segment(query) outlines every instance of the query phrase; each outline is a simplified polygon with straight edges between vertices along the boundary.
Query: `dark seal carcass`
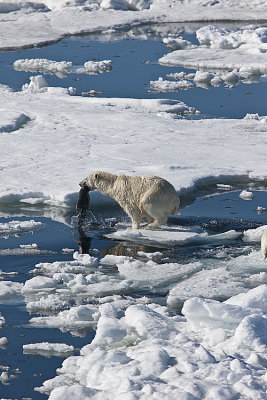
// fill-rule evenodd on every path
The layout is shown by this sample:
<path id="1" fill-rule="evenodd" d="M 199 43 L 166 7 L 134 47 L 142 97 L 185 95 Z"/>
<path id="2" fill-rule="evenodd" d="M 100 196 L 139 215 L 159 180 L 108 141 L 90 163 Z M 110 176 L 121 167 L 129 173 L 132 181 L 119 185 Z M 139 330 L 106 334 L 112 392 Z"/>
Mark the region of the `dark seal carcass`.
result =
<path id="1" fill-rule="evenodd" d="M 85 218 L 87 211 L 89 207 L 90 202 L 89 189 L 88 187 L 82 187 L 79 192 L 78 197 L 78 199 L 76 205 L 76 209 L 79 219 L 80 220 Z"/>

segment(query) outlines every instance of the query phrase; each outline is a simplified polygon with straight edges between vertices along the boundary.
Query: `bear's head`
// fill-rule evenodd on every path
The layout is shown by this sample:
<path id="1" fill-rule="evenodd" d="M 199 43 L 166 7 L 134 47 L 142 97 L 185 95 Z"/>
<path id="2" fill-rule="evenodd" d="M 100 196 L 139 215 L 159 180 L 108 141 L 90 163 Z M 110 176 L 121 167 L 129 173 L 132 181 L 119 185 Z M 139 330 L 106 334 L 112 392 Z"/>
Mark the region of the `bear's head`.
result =
<path id="1" fill-rule="evenodd" d="M 109 190 L 109 189 L 114 183 L 117 177 L 118 176 L 102 171 L 96 171 L 89 175 L 79 183 L 80 186 L 86 188 L 91 191 L 97 189 L 104 191 Z"/>
<path id="2" fill-rule="evenodd" d="M 95 182 L 96 182 L 98 178 L 98 174 L 97 173 L 93 173 L 91 174 L 90 174 L 79 183 L 80 186 L 87 189 L 87 190 L 91 191 L 96 189 Z"/>

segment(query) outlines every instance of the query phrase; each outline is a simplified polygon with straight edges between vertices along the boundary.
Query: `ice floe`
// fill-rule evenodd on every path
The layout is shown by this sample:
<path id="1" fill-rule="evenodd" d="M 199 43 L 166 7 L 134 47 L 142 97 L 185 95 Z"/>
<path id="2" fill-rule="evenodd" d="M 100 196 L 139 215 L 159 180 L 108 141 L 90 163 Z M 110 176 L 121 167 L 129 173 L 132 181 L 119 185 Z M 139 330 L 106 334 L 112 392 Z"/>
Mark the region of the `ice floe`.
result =
<path id="1" fill-rule="evenodd" d="M 64 76 L 72 70 L 72 64 L 73 63 L 64 61 L 58 62 L 51 60 L 46 59 L 42 59 L 36 58 L 38 59 L 21 59 L 17 60 L 13 63 L 14 69 L 20 71 L 33 72 L 54 73 L 62 77 Z"/>
<path id="2" fill-rule="evenodd" d="M 119 273 L 124 277 L 133 281 L 139 289 L 145 287 L 149 285 L 153 285 L 153 287 L 161 286 L 162 287 L 166 286 L 190 274 L 196 273 L 198 271 L 203 267 L 201 263 L 197 262 L 186 264 L 185 265 L 177 263 L 169 263 L 166 265 L 159 264 L 153 261 L 143 262 L 139 260 L 132 260 L 128 259 L 121 263 L 117 264 Z"/>
<path id="3" fill-rule="evenodd" d="M 244 200 L 251 200 L 256 196 L 253 194 L 254 193 L 246 190 L 242 190 L 244 191 L 241 191 L 240 195 L 238 196 Z"/>
<path id="4" fill-rule="evenodd" d="M 261 238 L 265 228 L 267 227 L 267 225 L 263 225 L 255 229 L 249 229 L 245 231 L 244 232 L 244 236 L 243 240 L 253 242 L 260 242 L 261 240 Z"/>
<path id="5" fill-rule="evenodd" d="M 56 294 L 47 294 L 49 295 L 41 296 L 39 300 L 27 302 L 26 307 L 27 311 L 30 313 L 53 313 L 64 310 L 69 308 L 69 302 L 60 298 L 60 296 Z"/>
<path id="6" fill-rule="evenodd" d="M 236 120 L 220 120 L 184 121 L 176 118 L 196 113 L 196 109 L 176 100 L 158 99 L 111 99 L 70 96 L 67 89 L 43 86 L 38 74 L 32 80 L 27 89 L 16 93 L 1 91 L 2 108 L 21 110 L 32 119 L 31 124 L 26 124 L 21 135 L 1 135 L 0 140 L 1 147 L 2 167 L 6 169 L 1 182 L 0 199 L 3 203 L 18 201 L 31 204 L 74 205 L 77 199 L 78 183 L 87 172 L 101 169 L 120 174 L 153 174 L 161 176 L 170 181 L 178 191 L 193 187 L 199 180 L 209 177 L 220 183 L 219 176 L 231 176 L 232 180 L 241 175 L 251 179 L 265 180 L 266 174 L 263 164 L 257 161 L 265 157 L 264 126 L 254 119 Z M 91 204 L 112 202 L 110 199 L 92 192 Z M 30 168 L 25 170 L 20 167 L 29 161 L 27 150 L 30 144 L 32 150 L 31 155 Z M 80 160 L 90 160 L 90 165 L 80 168 Z M 212 137 L 213 148 L 211 152 L 206 143 Z M 72 158 L 72 167 L 67 161 Z M 64 168 L 64 179 L 62 179 L 62 168 Z M 60 153 L 53 150 L 60 147 Z M 126 152 L 130 157 L 122 157 Z M 118 117 L 122 123 L 117 123 Z M 78 135 L 73 135 L 74 130 Z"/>
<path id="7" fill-rule="evenodd" d="M 23 284 L 18 282 L 8 281 L 0 281 L 0 299 L 1 303 L 3 300 L 4 302 L 16 297 L 18 297 L 21 293 L 22 287 L 23 289 Z"/>
<path id="8" fill-rule="evenodd" d="M 184 66 L 188 68 L 193 68 L 198 70 L 194 78 L 195 84 L 199 86 L 217 86 L 224 84 L 231 87 L 241 81 L 245 83 L 251 83 L 258 79 L 262 75 L 266 75 L 266 46 L 267 28 L 263 27 L 233 31 L 211 25 L 208 25 L 197 30 L 196 35 L 200 45 L 174 51 L 162 57 L 159 61 L 161 64 L 175 66 Z"/>
<path id="9" fill-rule="evenodd" d="M 256 398 L 263 399 L 266 393 L 265 366 L 266 338 L 263 333 L 266 327 L 266 313 L 265 309 L 267 286 L 263 285 L 258 288 L 247 292 L 246 296 L 234 297 L 223 303 L 217 301 L 194 297 L 184 303 L 182 311 L 183 317 L 170 314 L 166 308 L 155 304 L 145 305 L 133 305 L 127 308 L 124 313 L 119 313 L 115 307 L 107 304 L 100 307 L 100 315 L 97 326 L 96 335 L 92 342 L 81 349 L 79 356 L 69 357 L 62 363 L 62 368 L 58 370 L 59 376 L 44 382 L 42 387 L 36 389 L 42 392 L 50 393 L 49 399 L 60 399 L 75 394 L 84 398 L 98 399 L 102 398 L 109 399 L 115 398 L 148 399 L 152 396 L 161 399 L 182 399 L 205 398 L 216 399 L 221 398 L 230 399 L 237 394 L 248 399 L 256 394 Z"/>
<path id="10" fill-rule="evenodd" d="M 180 282 L 174 284 L 167 297 L 167 303 L 171 309 L 175 310 L 180 308 L 182 303 L 187 299 L 194 296 L 199 296 L 223 300 L 242 292 L 246 292 L 251 283 L 258 284 L 259 282 L 266 283 L 266 263 L 261 259 L 259 251 L 255 251 L 245 255 L 241 255 L 235 258 L 223 260 L 218 259 L 217 265 L 212 267 L 208 259 L 203 260 L 203 268 L 192 275 L 185 278 Z"/>
<path id="11" fill-rule="evenodd" d="M 265 116 L 259 116 L 259 114 L 245 114 L 247 115 L 243 118 L 249 120 L 253 120 L 260 121 L 260 122 L 265 124 L 266 122 L 267 124 L 267 117 Z"/>
<path id="12" fill-rule="evenodd" d="M 98 311 L 99 305 L 107 302 L 120 309 L 124 309 L 138 301 L 130 297 L 135 290 L 150 289 L 158 293 L 167 294 L 167 305 L 173 310 L 179 310 L 184 301 L 194 296 L 200 296 L 223 300 L 248 290 L 249 285 L 267 282 L 266 265 L 260 258 L 259 251 L 255 251 L 232 258 L 227 257 L 226 253 L 217 257 L 217 261 L 210 259 L 207 252 L 207 257 L 195 262 L 172 262 L 160 252 L 147 253 L 138 251 L 139 260 L 129 256 L 107 255 L 99 259 L 88 254 L 73 253 L 74 261 L 65 261 L 37 264 L 31 273 L 38 274 L 16 289 L 25 297 L 26 307 L 30 313 L 48 314 L 47 317 L 34 317 L 30 322 L 38 326 L 51 326 L 77 330 L 94 326 Z M 141 230 L 137 231 L 118 231 L 112 234 L 121 240 L 137 240 L 144 235 L 149 244 L 184 246 L 189 244 L 198 245 L 214 244 L 219 245 L 242 238 L 248 242 L 260 242 L 264 226 L 254 229 L 243 232 L 230 231 L 220 234 L 209 235 L 200 231 L 175 229 L 154 231 Z M 89 324 L 82 322 L 80 325 L 79 312 L 76 316 L 76 308 L 92 301 L 94 305 L 88 305 L 90 312 Z M 117 269 L 118 273 L 110 275 L 109 267 Z M 69 319 L 74 320 L 73 324 L 68 323 Z M 66 317 L 67 324 L 62 321 Z M 85 307 L 86 313 L 89 309 Z"/>
<path id="13" fill-rule="evenodd" d="M 164 37 L 162 41 L 165 45 L 173 50 L 177 50 L 186 48 L 190 47 L 194 47 L 191 42 L 188 41 L 183 39 L 182 37 L 176 37 L 172 34 L 165 38 Z"/>
<path id="14" fill-rule="evenodd" d="M 190 0 L 182 3 L 178 0 L 169 1 L 149 0 L 98 0 L 93 2 L 89 0 L 55 1 L 48 0 L 25 2 L 9 1 L 2 2 L 0 6 L 1 32 L 0 49 L 14 49 L 51 43 L 61 39 L 66 36 L 79 33 L 103 32 L 146 23 L 157 22 L 210 21 L 229 21 L 229 7 L 231 11 L 231 21 L 241 20 L 250 21 L 260 20 L 267 11 L 265 0 L 243 0 L 237 4 L 234 0 L 220 0 L 215 3 L 211 1 L 201 0 Z"/>
<path id="15" fill-rule="evenodd" d="M 91 305 L 82 305 L 78 306 L 74 306 L 67 310 L 60 311 L 57 315 L 36 317 L 31 318 L 29 322 L 36 326 L 46 326 L 60 329 L 64 332 L 65 331 L 70 330 L 75 333 L 77 331 L 94 327 L 98 318 L 98 307 Z"/>
<path id="16" fill-rule="evenodd" d="M 132 398 L 137 399 L 147 399 L 153 396 L 159 399 L 194 398 L 210 398 L 216 400 L 222 395 L 229 400 L 237 394 L 245 398 L 252 398 L 250 393 L 263 400 L 266 392 L 266 314 L 267 282 L 266 263 L 259 258 L 259 251 L 247 251 L 231 258 L 218 257 L 215 263 L 208 255 L 194 262 L 173 263 L 164 256 L 164 252 L 138 252 L 139 260 L 129 256 L 117 256 L 110 254 L 98 258 L 90 255 L 74 252 L 72 261 L 61 261 L 37 264 L 33 272 L 38 274 L 15 289 L 24 296 L 27 312 L 41 314 L 29 320 L 31 326 L 56 328 L 80 336 L 95 328 L 96 332 L 93 340 L 82 348 L 79 355 L 73 356 L 74 347 L 61 343 L 38 343 L 24 344 L 23 352 L 29 354 L 66 357 L 56 377 L 48 380 L 35 390 L 48 394 L 50 399 L 68 398 L 69 394 L 96 399 Z M 149 288 L 154 293 L 167 295 L 167 306 L 153 303 L 148 297 L 131 297 L 132 293 Z M 243 237 L 259 239 L 265 226 L 245 231 Z M 227 231 L 224 235 L 232 240 L 240 239 L 244 233 Z M 192 233 L 196 236 L 201 235 L 201 229 L 192 228 L 183 232 L 180 227 L 180 234 Z M 141 234 L 162 235 L 162 231 L 150 231 L 140 230 Z M 220 235 L 204 235 L 206 244 L 209 236 L 215 236 L 215 242 L 220 241 Z M 111 274 L 109 270 L 115 266 L 118 272 Z"/>
<path id="17" fill-rule="evenodd" d="M 85 74 L 96 74 L 103 73 L 103 72 L 111 70 L 111 60 L 104 60 L 102 61 L 89 61 L 84 63 L 84 67 L 76 69 L 75 71 L 76 73 Z"/>
<path id="18" fill-rule="evenodd" d="M 161 77 L 156 81 L 150 81 L 150 87 L 161 91 L 175 91 L 183 89 L 184 90 L 194 86 L 195 85 L 191 82 L 187 80 L 179 80 L 178 82 L 174 82 L 169 80 L 163 80 L 163 78 Z"/>
<path id="19" fill-rule="evenodd" d="M 242 236 L 242 233 L 233 230 L 226 232 L 212 235 L 208 235 L 207 232 L 198 233 L 192 230 L 186 230 L 182 228 L 171 228 L 166 226 L 161 228 L 162 229 L 152 231 L 144 229 L 136 230 L 118 230 L 112 233 L 106 234 L 105 236 L 112 239 L 123 240 L 141 244 L 146 244 L 171 247 L 174 246 L 181 246 L 191 244 L 200 244 L 217 242 L 218 243 L 222 243 L 222 242 L 236 239 Z"/>
<path id="20" fill-rule="evenodd" d="M 5 337 L 0 337 L 0 346 L 1 348 L 5 348 L 8 344 L 8 339 Z"/>
<path id="21" fill-rule="evenodd" d="M 5 320 L 4 316 L 1 315 L 1 312 L 0 314 L 0 327 L 1 327 L 5 324 Z"/>
<path id="22" fill-rule="evenodd" d="M 24 354 L 34 354 L 41 355 L 49 357 L 54 356 L 67 356 L 71 355 L 74 351 L 74 347 L 72 345 L 68 345 L 64 343 L 55 343 L 44 342 L 40 343 L 35 343 L 27 344 L 23 345 L 23 350 Z"/>
<path id="23" fill-rule="evenodd" d="M 85 62 L 83 67 L 75 68 L 73 67 L 72 62 L 62 61 L 56 61 L 45 59 L 35 58 L 37 59 L 20 59 L 16 60 L 13 64 L 15 70 L 29 72 L 41 72 L 45 74 L 56 74 L 58 77 L 63 78 L 69 73 L 90 74 L 97 74 L 102 73 L 111 69 L 111 60 L 95 61 L 91 61 Z"/>
<path id="24" fill-rule="evenodd" d="M 14 235 L 18 235 L 29 232 L 32 232 L 42 227 L 42 223 L 34 220 L 24 221 L 12 220 L 14 221 L 5 222 L 1 222 L 0 225 L 0 236 L 3 237 L 8 237 Z"/>
<path id="25" fill-rule="evenodd" d="M 26 83 L 22 86 L 22 90 L 25 91 L 40 93 L 47 91 L 47 89 L 48 85 L 46 81 L 43 77 L 42 75 L 37 75 L 35 76 L 31 76 L 30 79 L 30 84 Z"/>
<path id="26" fill-rule="evenodd" d="M 183 73 L 177 73 L 167 74 L 166 76 L 169 80 L 163 80 L 163 77 L 158 79 L 160 80 L 151 82 L 151 86 L 162 87 L 162 90 L 169 91 L 174 91 L 191 88 L 195 86 L 206 88 L 211 87 L 209 86 L 217 87 L 221 85 L 225 85 L 225 87 L 230 89 L 241 82 L 248 84 L 258 82 L 260 78 L 261 74 L 257 72 L 256 74 L 252 71 L 240 72 L 237 68 L 233 68 L 231 71 L 227 71 L 227 67 L 225 72 L 223 67 L 221 71 L 217 70 L 216 72 L 212 71 L 206 71 L 204 66 L 202 69 L 196 71 L 196 73 L 187 74 Z M 253 116 L 250 118 L 249 115 L 245 117 L 247 119 L 257 119 L 265 123 L 265 117 L 259 117 Z M 178 80 L 176 83 L 169 79 L 174 79 Z M 186 76 L 189 80 L 182 79 Z"/>
<path id="27" fill-rule="evenodd" d="M 33 243 L 35 244 L 27 245 L 20 245 L 20 247 L 18 248 L 12 248 L 0 249 L 0 255 L 17 255 L 22 256 L 27 255 L 54 254 L 58 253 L 55 251 L 40 249 L 39 249 L 37 244 Z"/>

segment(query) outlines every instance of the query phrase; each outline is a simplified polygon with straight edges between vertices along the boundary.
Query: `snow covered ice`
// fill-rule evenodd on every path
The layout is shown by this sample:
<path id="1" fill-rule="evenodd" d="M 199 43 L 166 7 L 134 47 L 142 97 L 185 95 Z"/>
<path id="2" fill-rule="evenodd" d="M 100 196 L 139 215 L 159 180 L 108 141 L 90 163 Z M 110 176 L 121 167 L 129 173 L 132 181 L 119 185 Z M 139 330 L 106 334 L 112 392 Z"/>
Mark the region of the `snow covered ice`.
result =
<path id="1" fill-rule="evenodd" d="M 265 399 L 267 391 L 267 263 L 261 258 L 260 243 L 266 224 L 264 218 L 267 205 L 258 200 L 257 190 L 266 191 L 266 116 L 251 111 L 242 119 L 204 118 L 192 99 L 179 100 L 179 93 L 204 88 L 211 89 L 264 82 L 267 74 L 267 27 L 259 23 L 267 12 L 266 2 L 262 0 L 234 2 L 230 0 L 211 1 L 109 0 L 98 1 L 74 0 L 20 2 L 11 0 L 0 2 L 0 50 L 33 49 L 28 59 L 19 53 L 10 68 L 18 73 L 31 73 L 16 92 L 3 83 L 0 87 L 0 120 L 1 174 L 0 197 L 1 208 L 0 237 L 12 244 L 12 248 L 1 248 L 0 257 L 43 256 L 37 261 L 19 261 L 25 280 L 15 274 L 0 271 L 0 332 L 11 326 L 9 308 L 17 301 L 28 313 L 27 328 L 66 333 L 70 341 L 94 331 L 95 335 L 84 345 L 78 347 L 49 338 L 27 341 L 20 336 L 21 352 L 32 357 L 64 357 L 61 368 L 51 370 L 50 378 L 35 386 L 35 392 L 45 393 L 51 400 L 87 399 L 172 400 Z M 103 169 L 118 174 L 148 174 L 159 175 L 171 182 L 183 200 L 183 207 L 189 206 L 198 196 L 239 189 L 238 203 L 262 212 L 261 222 L 231 221 L 233 227 L 221 228 L 225 221 L 216 221 L 178 225 L 179 218 L 172 215 L 170 224 L 156 231 L 126 229 L 127 221 L 103 219 L 104 230 L 97 236 L 95 231 L 88 229 L 89 239 L 115 244 L 114 254 L 90 250 L 90 254 L 81 254 L 68 243 L 60 246 L 60 255 L 44 250 L 35 239 L 45 231 L 46 223 L 31 216 L 28 221 L 18 220 L 35 213 L 69 225 L 70 229 L 76 229 L 65 216 L 73 210 L 77 199 L 78 183 L 88 172 Z M 109 76 L 117 68 L 109 56 L 92 59 L 88 48 L 84 50 L 84 62 L 77 66 L 71 57 L 63 59 L 35 57 L 33 48 L 52 43 L 70 35 L 101 32 L 107 39 L 134 26 L 140 29 L 140 37 L 147 39 L 151 33 L 141 29 L 146 22 L 166 47 L 166 54 L 159 59 L 159 64 L 175 67 L 166 76 L 154 74 L 147 79 L 148 92 L 164 92 L 165 98 L 89 98 L 76 95 L 75 82 L 85 75 Z M 118 208 L 112 199 L 93 191 L 90 195 L 92 208 L 104 213 Z M 196 21 L 191 28 L 196 37 L 194 43 L 182 36 L 184 28 L 174 34 L 168 22 Z M 48 82 L 52 74 L 62 78 L 73 75 L 73 85 L 69 87 L 52 87 Z M 12 374 L 10 368 L 1 365 L 0 384 L 10 384 Z M 0 350 L 7 351 L 15 336 L 0 334 Z M 229 9 L 233 20 L 245 22 L 224 27 L 221 21 L 229 20 Z M 84 94 L 100 94 L 93 87 L 84 88 Z M 194 72 L 175 71 L 179 67 L 190 68 Z M 177 98 L 168 99 L 168 92 L 177 92 Z M 32 263 L 28 272 L 24 273 L 27 262 Z M 16 205 L 18 216 L 12 210 Z"/>
<path id="2" fill-rule="evenodd" d="M 84 175 L 84 171 L 102 170 L 110 170 L 114 173 L 130 175 L 137 174 L 154 174 L 163 177 L 172 183 L 178 191 L 192 187 L 198 180 L 212 176 L 217 180 L 220 175 L 229 175 L 233 179 L 239 175 L 246 176 L 248 180 L 264 180 L 265 176 L 264 164 L 257 161 L 264 158 L 266 150 L 264 141 L 266 134 L 260 121 L 252 119 L 238 120 L 179 120 L 173 118 L 195 113 L 195 109 L 179 101 L 155 99 L 114 99 L 72 97 L 66 89 L 42 87 L 39 91 L 38 84 L 20 92 L 1 91 L 1 101 L 6 109 L 22 109 L 32 122 L 23 126 L 23 135 L 6 134 L 1 136 L 2 165 L 5 169 L 0 190 L 0 202 L 19 201 L 32 204 L 35 202 L 53 205 L 74 205 L 77 199 L 78 183 Z M 26 153 L 30 143 L 31 149 L 31 158 L 28 170 L 24 170 L 20 167 L 30 161 Z M 18 145 L 20 150 L 16 155 L 16 162 L 9 156 Z M 151 152 L 151 137 L 157 143 L 162 143 Z M 211 137 L 213 144 L 212 151 L 204 144 Z M 97 202 L 111 202 L 102 196 Z M 92 192 L 92 205 L 96 200 L 96 194 Z M 122 126 L 127 123 L 127 134 Z M 118 115 L 121 121 L 119 128 L 117 122 Z M 72 161 L 71 165 L 66 162 L 70 157 Z M 52 150 L 60 147 L 60 153 Z M 127 151 L 128 157 L 121 157 Z M 90 147 L 86 144 L 90 137 Z M 64 176 L 61 175 L 64 164 Z M 80 159 L 84 160 L 81 168 Z M 171 148 L 168 141 L 172 142 Z"/>
<path id="3" fill-rule="evenodd" d="M 154 304 L 148 305 L 131 305 L 119 317 L 116 308 L 107 304 L 100 306 L 100 314 L 95 339 L 81 350 L 79 356 L 70 357 L 64 361 L 58 377 L 45 382 L 39 390 L 43 392 L 51 392 L 49 399 L 57 399 L 74 394 L 88 393 L 88 398 L 99 399 L 125 398 L 146 399 L 154 397 L 159 398 L 173 398 L 190 399 L 196 398 L 231 399 L 237 393 L 248 400 L 253 392 L 259 400 L 266 396 L 265 368 L 266 337 L 260 334 L 266 329 L 266 315 L 264 311 L 266 291 L 266 285 L 252 290 L 238 300 L 233 297 L 227 302 L 221 303 L 217 301 L 194 298 L 186 301 L 182 310 L 183 316 L 171 316 L 166 308 Z M 253 314 L 248 299 L 254 299 L 257 297 Z M 256 290 L 261 296 L 256 297 Z"/>

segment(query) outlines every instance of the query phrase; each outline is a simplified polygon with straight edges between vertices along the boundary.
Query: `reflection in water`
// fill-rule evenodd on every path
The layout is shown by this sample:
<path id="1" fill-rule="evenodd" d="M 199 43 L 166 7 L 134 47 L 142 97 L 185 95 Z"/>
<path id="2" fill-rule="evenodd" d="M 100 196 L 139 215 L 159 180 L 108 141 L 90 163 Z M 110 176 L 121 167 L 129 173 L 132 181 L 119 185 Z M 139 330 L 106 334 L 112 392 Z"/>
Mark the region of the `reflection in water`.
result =
<path id="1" fill-rule="evenodd" d="M 87 236 L 84 232 L 81 224 L 79 222 L 78 229 L 78 241 L 79 253 L 82 254 L 88 254 L 91 246 L 92 240 L 92 238 Z"/>
<path id="2" fill-rule="evenodd" d="M 141 245 L 132 245 L 120 243 L 117 244 L 108 248 L 103 249 L 101 252 L 101 257 L 108 255 L 121 256 L 125 256 L 132 257 L 136 259 L 142 259 L 143 255 L 139 253 L 155 253 L 159 251 L 159 248 L 157 248 Z"/>

